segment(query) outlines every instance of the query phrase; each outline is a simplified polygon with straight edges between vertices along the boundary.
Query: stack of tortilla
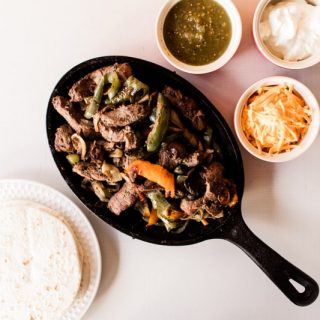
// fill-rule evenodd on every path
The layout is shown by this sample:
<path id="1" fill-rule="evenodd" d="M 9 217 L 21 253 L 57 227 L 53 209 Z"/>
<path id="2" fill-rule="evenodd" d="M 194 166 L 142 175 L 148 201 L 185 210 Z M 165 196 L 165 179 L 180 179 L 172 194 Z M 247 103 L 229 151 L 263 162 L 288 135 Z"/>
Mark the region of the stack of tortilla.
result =
<path id="1" fill-rule="evenodd" d="M 81 284 L 82 270 L 82 252 L 74 233 L 69 224 L 56 212 L 46 207 L 33 202 L 17 201 L 11 201 L 0 205 L 0 315 L 0 319 L 34 320 L 43 319 L 47 320 L 60 318 L 63 314 L 72 304 L 76 298 Z"/>

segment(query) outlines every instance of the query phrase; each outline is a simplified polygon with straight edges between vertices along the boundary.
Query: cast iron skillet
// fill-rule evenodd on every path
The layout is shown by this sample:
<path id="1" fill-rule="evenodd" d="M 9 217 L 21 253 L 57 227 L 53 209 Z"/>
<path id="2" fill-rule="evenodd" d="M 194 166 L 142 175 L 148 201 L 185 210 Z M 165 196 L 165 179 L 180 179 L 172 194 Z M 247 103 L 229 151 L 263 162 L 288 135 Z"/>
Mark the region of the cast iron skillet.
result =
<path id="1" fill-rule="evenodd" d="M 108 56 L 93 59 L 83 62 L 66 73 L 55 87 L 50 98 L 47 111 L 47 132 L 49 144 L 53 157 L 60 172 L 71 189 L 90 210 L 110 225 L 132 237 L 155 244 L 168 245 L 187 245 L 214 238 L 225 239 L 235 244 L 243 250 L 268 276 L 291 301 L 298 305 L 303 306 L 310 304 L 317 298 L 319 290 L 317 283 L 307 275 L 282 257 L 253 234 L 243 220 L 240 205 L 244 187 L 244 174 L 242 161 L 239 149 L 230 129 L 221 115 L 205 96 L 189 83 L 175 73 L 153 63 L 135 58 L 122 56 Z M 58 95 L 67 96 L 70 86 L 79 79 L 97 68 L 112 64 L 116 62 L 127 62 L 131 64 L 135 76 L 146 83 L 154 89 L 162 89 L 165 84 L 179 89 L 186 94 L 194 98 L 206 114 L 208 122 L 214 130 L 214 136 L 222 151 L 223 163 L 226 169 L 226 174 L 236 182 L 239 199 L 239 204 L 234 208 L 226 212 L 223 219 L 216 221 L 212 221 L 205 228 L 201 223 L 191 222 L 182 234 L 168 233 L 165 228 L 153 227 L 146 230 L 145 223 L 134 209 L 130 209 L 118 216 L 111 213 L 105 207 L 98 204 L 96 196 L 80 188 L 81 178 L 73 173 L 63 153 L 57 153 L 54 148 L 54 139 L 56 128 L 66 121 L 55 111 L 51 103 L 52 97 Z M 300 292 L 291 284 L 292 279 L 304 287 L 304 291 Z"/>

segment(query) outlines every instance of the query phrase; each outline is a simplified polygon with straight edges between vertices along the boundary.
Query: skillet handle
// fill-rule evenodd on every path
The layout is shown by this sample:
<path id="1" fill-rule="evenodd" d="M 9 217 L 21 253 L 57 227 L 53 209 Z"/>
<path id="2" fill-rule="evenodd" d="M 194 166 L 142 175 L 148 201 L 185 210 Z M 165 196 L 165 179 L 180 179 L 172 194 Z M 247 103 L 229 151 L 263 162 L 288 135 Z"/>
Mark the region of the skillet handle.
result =
<path id="1" fill-rule="evenodd" d="M 305 306 L 310 304 L 316 300 L 319 290 L 318 284 L 310 277 L 285 259 L 268 246 L 255 235 L 248 227 L 244 221 L 240 213 L 237 213 L 231 217 L 231 223 L 226 223 L 223 227 L 222 238 L 231 242 L 236 245 L 244 251 L 266 274 L 283 293 L 295 304 L 301 306 Z M 299 283 L 304 288 L 303 292 L 297 290 L 291 282 L 292 281 Z"/>

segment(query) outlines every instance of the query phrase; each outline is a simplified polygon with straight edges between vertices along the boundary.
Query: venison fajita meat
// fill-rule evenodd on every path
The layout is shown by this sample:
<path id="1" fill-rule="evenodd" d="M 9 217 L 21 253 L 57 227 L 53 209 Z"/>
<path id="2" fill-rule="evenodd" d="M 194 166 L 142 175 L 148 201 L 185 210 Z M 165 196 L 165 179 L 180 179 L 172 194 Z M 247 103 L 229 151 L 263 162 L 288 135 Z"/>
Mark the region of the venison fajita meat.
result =
<path id="1" fill-rule="evenodd" d="M 149 112 L 150 108 L 146 105 L 135 103 L 136 104 L 124 105 L 120 106 L 112 111 L 107 111 L 103 110 L 98 113 L 96 121 L 101 121 L 105 127 L 124 127 L 140 121 L 144 119 L 149 116 Z"/>
<path id="2" fill-rule="evenodd" d="M 162 146 L 159 152 L 159 164 L 168 169 L 171 170 L 178 166 L 182 164 L 188 167 L 194 167 L 198 165 L 201 161 L 202 157 L 199 151 L 195 151 L 190 153 L 187 152 L 182 142 L 178 141 L 172 141 Z"/>
<path id="3" fill-rule="evenodd" d="M 65 119 L 70 126 L 76 133 L 81 134 L 86 137 L 91 137 L 95 136 L 94 127 L 92 121 L 88 121 L 87 119 L 82 118 L 81 110 L 76 108 L 76 107 L 70 100 L 65 98 L 61 96 L 56 96 L 52 98 L 52 103 L 57 112 Z"/>
<path id="4" fill-rule="evenodd" d="M 173 169 L 182 163 L 182 159 L 185 157 L 186 153 L 185 147 L 181 142 L 177 141 L 173 141 L 162 145 L 159 152 L 159 164 L 163 166 L 165 168 L 171 170 Z"/>
<path id="5" fill-rule="evenodd" d="M 133 205 L 136 201 L 138 197 L 133 183 L 129 182 L 125 182 L 119 191 L 112 196 L 109 201 L 108 206 L 109 210 L 115 214 L 119 215 L 121 212 L 127 209 Z"/>
<path id="6" fill-rule="evenodd" d="M 204 114 L 195 100 L 177 89 L 167 86 L 153 89 L 136 77 L 128 63 L 116 64 L 95 70 L 84 76 L 72 85 L 67 96 L 55 96 L 52 100 L 52 105 L 66 122 L 56 129 L 55 148 L 57 152 L 64 153 L 73 173 L 83 178 L 81 186 L 96 194 L 100 206 L 104 206 L 107 214 L 135 214 L 123 212 L 133 207 L 140 215 L 136 218 L 146 221 L 147 228 L 154 226 L 164 227 L 167 231 L 182 232 L 188 224 L 201 222 L 204 226 L 208 224 L 209 220 L 222 218 L 225 211 L 237 204 L 236 186 L 231 179 L 226 179 L 220 149 L 215 140 L 213 128 L 207 125 Z"/>
<path id="7" fill-rule="evenodd" d="M 190 122 L 193 127 L 198 130 L 204 130 L 207 126 L 204 113 L 199 107 L 195 101 L 190 97 L 183 95 L 181 91 L 170 87 L 166 85 L 163 91 L 162 91 L 165 97 L 169 100 L 173 107 L 178 109 Z"/>
<path id="8" fill-rule="evenodd" d="M 233 206 L 235 201 L 237 200 L 236 194 L 236 190 L 235 186 L 233 182 L 229 180 L 224 178 L 224 168 L 221 163 L 214 161 L 204 168 L 199 172 L 199 176 L 196 178 L 201 180 L 201 185 L 204 185 L 205 188 L 203 194 L 198 198 L 194 200 L 188 200 L 184 199 L 181 201 L 180 208 L 185 212 L 190 215 L 196 214 L 199 209 L 206 210 L 210 214 L 214 216 L 221 213 L 225 206 Z"/>
<path id="9" fill-rule="evenodd" d="M 73 146 L 71 138 L 74 132 L 71 127 L 67 124 L 64 124 L 57 128 L 55 135 L 55 149 L 59 152 L 66 152 L 71 153 L 75 151 L 75 149 Z"/>
<path id="10" fill-rule="evenodd" d="M 132 75 L 132 71 L 131 67 L 127 62 L 122 64 L 117 64 L 101 68 L 94 71 L 82 78 L 73 85 L 69 91 L 69 96 L 71 97 L 71 101 L 75 102 L 79 102 L 83 100 L 87 97 L 89 97 L 93 95 L 96 86 L 104 75 L 109 72 L 115 71 L 122 80 L 126 79 Z"/>
<path id="11" fill-rule="evenodd" d="M 123 142 L 125 147 L 123 148 L 126 150 L 130 150 L 135 149 L 139 147 L 139 138 L 137 134 L 133 130 L 130 126 L 127 126 L 121 129 L 114 128 L 110 127 L 107 127 L 100 122 L 98 124 L 99 131 L 101 135 L 106 141 L 110 142 L 119 143 Z"/>
<path id="12" fill-rule="evenodd" d="M 98 161 L 93 161 L 91 162 L 82 162 L 76 163 L 73 167 L 73 172 L 74 172 L 83 177 L 89 180 L 102 181 L 107 181 L 108 177 L 103 173 L 102 172 L 102 162 Z"/>

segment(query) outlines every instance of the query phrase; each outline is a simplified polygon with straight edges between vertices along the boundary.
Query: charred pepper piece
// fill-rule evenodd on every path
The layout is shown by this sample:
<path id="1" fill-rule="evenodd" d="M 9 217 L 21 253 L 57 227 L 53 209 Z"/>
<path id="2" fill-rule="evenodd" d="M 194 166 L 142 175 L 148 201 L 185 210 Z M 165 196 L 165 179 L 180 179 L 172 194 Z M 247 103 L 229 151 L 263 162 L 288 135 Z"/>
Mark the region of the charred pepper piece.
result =
<path id="1" fill-rule="evenodd" d="M 107 83 L 111 84 L 107 91 L 108 99 L 112 99 L 117 93 L 119 90 L 121 86 L 121 82 L 116 72 L 112 71 L 107 73 L 102 77 L 101 78 L 95 89 L 93 97 L 84 114 L 85 118 L 90 119 L 91 119 L 98 110 L 102 99 L 104 87 Z"/>
<path id="2" fill-rule="evenodd" d="M 183 216 L 183 213 L 179 211 L 173 209 L 171 205 L 165 198 L 163 194 L 159 191 L 151 191 L 147 193 L 147 196 L 150 200 L 152 204 L 152 208 L 157 211 L 156 212 L 158 217 L 162 221 L 168 232 L 181 226 L 182 221 L 180 220 Z"/>
<path id="3" fill-rule="evenodd" d="M 104 77 L 101 77 L 101 78 L 95 89 L 93 97 L 85 112 L 84 117 L 88 119 L 91 119 L 98 110 L 100 105 L 103 93 L 103 90 L 105 82 Z"/>
<path id="4" fill-rule="evenodd" d="M 111 84 L 107 92 L 107 95 L 110 100 L 115 97 L 116 93 L 117 94 L 121 87 L 121 81 L 118 75 L 114 70 L 113 72 L 107 73 L 104 78 L 108 81 L 107 82 Z"/>
<path id="5" fill-rule="evenodd" d="M 160 145 L 164 138 L 168 128 L 170 119 L 170 109 L 167 102 L 165 97 L 160 93 L 159 92 L 157 100 L 156 113 L 156 117 L 154 125 L 147 138 L 147 149 L 149 152 L 153 152 L 157 150 L 160 146 Z"/>
<path id="6" fill-rule="evenodd" d="M 110 99 L 108 96 L 108 99 L 104 102 L 114 104 L 126 103 L 130 102 L 131 103 L 138 101 L 143 97 L 149 93 L 149 87 L 134 76 L 130 76 L 124 83 L 123 87 L 114 97 Z"/>

